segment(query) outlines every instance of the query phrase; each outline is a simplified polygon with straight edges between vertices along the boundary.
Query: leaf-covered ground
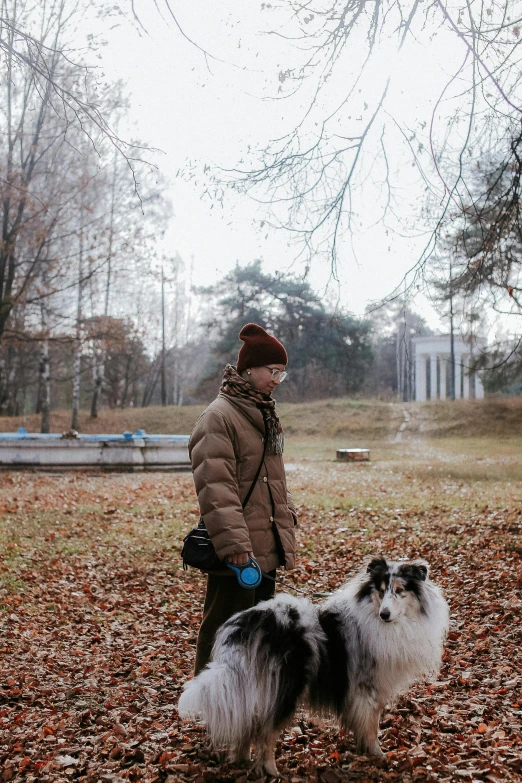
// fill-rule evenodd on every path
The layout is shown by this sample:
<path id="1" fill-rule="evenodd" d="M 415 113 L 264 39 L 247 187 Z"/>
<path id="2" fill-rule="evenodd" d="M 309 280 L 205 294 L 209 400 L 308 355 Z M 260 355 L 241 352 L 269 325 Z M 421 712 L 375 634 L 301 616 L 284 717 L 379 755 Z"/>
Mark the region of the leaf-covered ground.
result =
<path id="1" fill-rule="evenodd" d="M 181 685 L 191 673 L 203 591 L 201 575 L 180 569 L 179 542 L 198 516 L 190 475 L 4 475 L 0 475 L 0 578 L 0 777 L 5 781 L 155 782 L 255 780 L 248 770 L 223 764 L 208 746 L 201 727 L 179 722 L 175 708 Z M 338 587 L 372 551 L 391 556 L 423 556 L 431 563 L 433 578 L 443 586 L 451 606 L 452 626 L 440 675 L 434 684 L 417 686 L 385 715 L 381 724 L 382 762 L 355 754 L 350 736 L 340 738 L 334 726 L 300 713 L 277 747 L 278 766 L 291 781 L 519 781 L 522 776 L 522 540 L 522 461 L 516 448 L 433 445 L 427 443 L 396 445 L 370 465 L 346 465 L 316 461 L 297 461 L 289 466 L 289 481 L 300 507 L 299 567 L 283 579 L 310 591 L 326 591 Z"/>

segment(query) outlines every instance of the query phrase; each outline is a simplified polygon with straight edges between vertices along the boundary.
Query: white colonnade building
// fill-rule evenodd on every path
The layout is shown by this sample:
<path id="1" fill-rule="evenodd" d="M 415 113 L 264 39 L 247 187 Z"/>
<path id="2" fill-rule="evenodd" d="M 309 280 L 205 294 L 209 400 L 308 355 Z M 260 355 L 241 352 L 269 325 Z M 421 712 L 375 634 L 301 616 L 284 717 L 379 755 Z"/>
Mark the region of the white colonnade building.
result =
<path id="1" fill-rule="evenodd" d="M 416 401 L 437 400 L 443 400 L 450 397 L 451 381 L 451 344 L 449 335 L 434 336 L 413 338 L 415 369 L 415 397 Z M 468 368 L 472 355 L 471 346 L 459 337 L 454 337 L 455 375 L 455 399 L 484 398 L 484 390 L 479 373 L 469 373 Z"/>

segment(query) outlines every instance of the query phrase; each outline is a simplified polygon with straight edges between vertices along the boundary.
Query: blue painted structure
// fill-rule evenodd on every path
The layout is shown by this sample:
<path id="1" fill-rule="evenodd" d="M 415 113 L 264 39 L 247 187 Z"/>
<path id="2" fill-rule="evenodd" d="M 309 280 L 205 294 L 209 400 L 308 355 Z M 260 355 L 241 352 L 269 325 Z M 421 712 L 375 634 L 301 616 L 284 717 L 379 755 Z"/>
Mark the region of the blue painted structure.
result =
<path id="1" fill-rule="evenodd" d="M 90 468 L 90 469 L 147 471 L 158 470 L 176 470 L 190 468 L 190 462 L 188 454 L 189 435 L 148 434 L 143 430 L 118 434 L 53 434 L 30 433 L 23 427 L 16 432 L 0 433 L 0 469 L 21 469 L 60 470 Z"/>

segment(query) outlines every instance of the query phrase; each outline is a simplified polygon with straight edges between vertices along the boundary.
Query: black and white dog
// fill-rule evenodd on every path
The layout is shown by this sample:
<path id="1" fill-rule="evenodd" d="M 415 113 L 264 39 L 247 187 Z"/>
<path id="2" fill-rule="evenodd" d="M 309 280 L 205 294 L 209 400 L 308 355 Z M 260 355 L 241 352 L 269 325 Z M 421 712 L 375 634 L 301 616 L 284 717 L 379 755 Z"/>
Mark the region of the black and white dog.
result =
<path id="1" fill-rule="evenodd" d="M 235 615 L 220 628 L 215 641 L 212 660 L 197 677 L 185 684 L 178 707 L 180 717 L 204 719 L 214 745 L 230 747 L 232 759 L 250 759 L 250 745 L 255 744 L 257 770 L 277 777 L 274 754 L 277 735 L 291 721 L 298 704 L 337 717 L 342 728 L 353 730 L 359 751 L 375 755 L 383 755 L 377 738 L 381 710 L 415 681 L 436 672 L 440 665 L 443 644 L 448 627 L 448 607 L 440 590 L 428 578 L 428 565 L 423 561 L 391 562 L 375 557 L 366 569 L 318 607 L 306 599 L 282 595 Z"/>

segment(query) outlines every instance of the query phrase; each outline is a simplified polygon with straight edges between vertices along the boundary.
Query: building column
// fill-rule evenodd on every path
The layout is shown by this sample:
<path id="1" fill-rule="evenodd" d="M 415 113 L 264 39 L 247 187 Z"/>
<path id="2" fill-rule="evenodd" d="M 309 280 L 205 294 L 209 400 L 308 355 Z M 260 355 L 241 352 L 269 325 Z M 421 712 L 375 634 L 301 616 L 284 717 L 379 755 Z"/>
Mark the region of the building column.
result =
<path id="1" fill-rule="evenodd" d="M 461 384 L 462 362 L 462 355 L 458 353 L 455 353 L 455 399 L 461 399 Z"/>
<path id="2" fill-rule="evenodd" d="M 476 399 L 480 399 L 484 398 L 484 390 L 481 378 L 479 374 L 480 373 L 475 373 L 475 397 Z"/>
<path id="3" fill-rule="evenodd" d="M 437 354 L 430 354 L 430 400 L 437 400 Z"/>
<path id="4" fill-rule="evenodd" d="M 415 395 L 416 401 L 426 401 L 426 355 L 420 354 L 415 356 Z"/>
<path id="5" fill-rule="evenodd" d="M 463 368 L 463 395 L 464 399 L 469 399 L 470 395 L 470 381 L 469 372 L 467 368 Z M 468 358 L 466 355 L 466 364 L 468 364 Z"/>
<path id="6" fill-rule="evenodd" d="M 446 400 L 446 381 L 447 361 L 447 357 L 440 355 L 440 383 L 439 396 L 440 400 Z"/>

